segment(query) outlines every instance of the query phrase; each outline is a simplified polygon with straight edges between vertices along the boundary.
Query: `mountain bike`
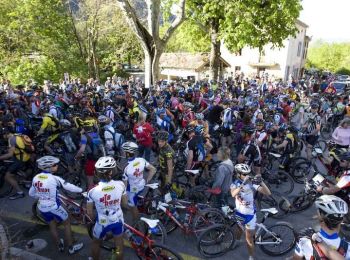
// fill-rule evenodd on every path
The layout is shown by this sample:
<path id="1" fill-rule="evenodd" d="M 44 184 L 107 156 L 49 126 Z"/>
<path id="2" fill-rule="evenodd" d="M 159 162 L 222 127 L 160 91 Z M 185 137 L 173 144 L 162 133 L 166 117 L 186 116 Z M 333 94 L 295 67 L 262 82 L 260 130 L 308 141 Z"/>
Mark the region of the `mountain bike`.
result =
<path id="1" fill-rule="evenodd" d="M 265 214 L 261 222 L 257 224 L 257 228 L 254 239 L 256 245 L 260 247 L 263 252 L 271 256 L 279 256 L 288 253 L 295 245 L 297 238 L 296 233 L 291 225 L 286 222 L 278 222 L 275 224 L 267 227 L 264 223 L 269 216 L 278 213 L 277 209 L 273 208 L 260 210 Z M 236 238 L 234 228 L 238 228 L 244 232 L 245 228 L 240 219 L 237 218 L 233 210 L 231 213 L 232 216 L 230 224 L 222 224 L 214 225 L 203 232 L 198 238 L 197 247 L 202 256 L 207 257 L 220 257 L 232 249 L 235 244 Z"/>

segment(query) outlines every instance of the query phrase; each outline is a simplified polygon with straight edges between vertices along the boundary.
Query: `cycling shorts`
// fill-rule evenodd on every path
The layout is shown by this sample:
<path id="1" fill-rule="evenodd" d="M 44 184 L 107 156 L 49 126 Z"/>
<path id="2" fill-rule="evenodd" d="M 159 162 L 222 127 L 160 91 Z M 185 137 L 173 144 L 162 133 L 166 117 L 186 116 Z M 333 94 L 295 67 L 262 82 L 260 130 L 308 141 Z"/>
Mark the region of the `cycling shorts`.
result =
<path id="1" fill-rule="evenodd" d="M 15 156 L 10 160 L 13 160 L 13 164 L 12 162 L 11 165 L 7 168 L 7 172 L 11 173 L 12 174 L 16 174 L 19 170 L 24 168 L 26 166 L 26 162 L 25 162 L 18 160 Z"/>
<path id="2" fill-rule="evenodd" d="M 245 228 L 251 230 L 255 230 L 256 226 L 256 213 L 255 213 L 252 215 L 248 215 L 237 212 L 235 213 L 236 217 L 244 226 L 245 224 Z"/>
<path id="3" fill-rule="evenodd" d="M 66 210 L 61 206 L 60 205 L 57 209 L 51 210 L 47 212 L 44 212 L 40 211 L 41 214 L 44 219 L 47 223 L 49 223 L 53 220 L 57 220 L 55 221 L 60 222 L 67 220 L 68 218 L 68 214 Z"/>
<path id="4" fill-rule="evenodd" d="M 123 222 L 119 221 L 121 222 L 118 222 L 104 226 L 96 222 L 93 229 L 93 236 L 97 239 L 102 239 L 107 233 L 111 232 L 113 235 L 114 236 L 118 236 L 122 234 L 123 232 Z"/>
<path id="5" fill-rule="evenodd" d="M 138 192 L 135 192 L 127 191 L 128 203 L 129 206 L 132 207 L 136 207 L 138 202 L 139 198 L 138 196 L 144 191 L 142 190 Z"/>

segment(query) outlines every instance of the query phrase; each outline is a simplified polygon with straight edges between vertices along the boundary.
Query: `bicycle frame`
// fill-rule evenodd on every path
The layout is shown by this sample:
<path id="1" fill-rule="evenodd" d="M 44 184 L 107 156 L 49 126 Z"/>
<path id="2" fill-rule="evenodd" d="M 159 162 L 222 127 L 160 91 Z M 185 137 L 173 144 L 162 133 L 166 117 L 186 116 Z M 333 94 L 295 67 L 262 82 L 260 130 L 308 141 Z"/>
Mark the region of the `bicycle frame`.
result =
<path id="1" fill-rule="evenodd" d="M 258 229 L 256 232 L 255 239 L 255 244 L 260 245 L 272 245 L 281 243 L 283 241 L 280 238 L 276 237 L 274 233 L 269 230 L 268 229 L 263 223 L 257 223 Z M 277 241 L 265 242 L 261 241 L 261 231 L 263 230 L 267 233 L 273 236 L 276 240 Z"/>
<path id="2" fill-rule="evenodd" d="M 69 205 L 71 205 L 74 207 L 79 209 L 79 213 L 73 214 L 71 214 L 73 218 L 80 222 L 80 224 L 85 224 L 93 222 L 87 213 L 87 210 L 78 203 L 75 201 L 61 194 L 57 194 L 59 199 L 66 208 L 68 209 Z M 74 216 L 77 215 L 78 215 L 78 217 Z"/>

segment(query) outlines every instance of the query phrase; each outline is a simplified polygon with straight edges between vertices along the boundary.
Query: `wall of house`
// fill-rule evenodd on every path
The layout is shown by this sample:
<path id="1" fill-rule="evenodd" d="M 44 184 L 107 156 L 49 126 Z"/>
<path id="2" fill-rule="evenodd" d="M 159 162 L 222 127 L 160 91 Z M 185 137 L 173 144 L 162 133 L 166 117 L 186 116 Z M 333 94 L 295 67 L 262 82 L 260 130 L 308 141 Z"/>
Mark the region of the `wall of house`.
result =
<path id="1" fill-rule="evenodd" d="M 283 41 L 283 47 L 279 48 L 273 48 L 271 43 L 263 47 L 264 53 L 260 58 L 260 63 L 259 60 L 259 50 L 255 48 L 244 47 L 241 52 L 236 54 L 229 51 L 223 43 L 221 46 L 221 52 L 222 58 L 226 60 L 231 66 L 228 70 L 227 76 L 234 75 L 236 70 L 238 70 L 244 73 L 246 78 L 247 77 L 255 76 L 259 71 L 263 70 L 271 76 L 275 78 L 280 78 L 287 80 L 289 75 L 291 74 L 296 77 L 299 77 L 301 71 L 305 64 L 305 59 L 307 51 L 305 53 L 305 47 L 307 50 L 307 43 L 305 43 L 306 35 L 306 28 L 298 24 L 296 25 L 299 31 L 295 38 L 289 38 Z M 254 64 L 259 64 L 262 66 L 254 66 Z M 270 66 L 263 67 L 264 63 L 265 64 Z"/>
<path id="2" fill-rule="evenodd" d="M 196 72 L 195 70 L 187 69 L 178 69 L 166 68 L 161 71 L 161 73 L 160 77 L 163 79 L 167 79 L 169 80 L 178 78 L 178 77 L 187 79 L 189 77 L 195 77 L 195 80 L 200 80 L 202 76 L 202 73 Z"/>

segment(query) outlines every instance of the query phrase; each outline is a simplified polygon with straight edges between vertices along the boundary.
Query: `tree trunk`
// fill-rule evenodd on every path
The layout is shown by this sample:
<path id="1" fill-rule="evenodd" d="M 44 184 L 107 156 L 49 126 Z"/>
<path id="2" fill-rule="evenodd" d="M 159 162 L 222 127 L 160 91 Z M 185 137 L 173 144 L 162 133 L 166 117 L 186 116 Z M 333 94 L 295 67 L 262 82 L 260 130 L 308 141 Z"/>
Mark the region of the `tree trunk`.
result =
<path id="1" fill-rule="evenodd" d="M 163 52 L 162 50 L 157 50 L 153 52 L 145 51 L 144 49 L 145 61 L 145 87 L 148 88 L 152 85 L 156 85 L 154 84 L 159 80 L 160 70 L 159 65 L 160 57 Z"/>
<path id="2" fill-rule="evenodd" d="M 213 20 L 210 25 L 210 34 L 211 42 L 210 63 L 210 80 L 218 80 L 218 75 L 220 63 L 220 55 L 221 57 L 220 48 L 220 40 L 218 39 L 219 23 L 217 20 Z"/>
<path id="3" fill-rule="evenodd" d="M 144 50 L 145 60 L 144 62 L 145 66 L 144 70 L 145 76 L 145 81 L 144 79 L 145 84 L 145 88 L 150 88 L 150 87 L 152 84 L 152 59 L 151 54 L 148 50 Z"/>

